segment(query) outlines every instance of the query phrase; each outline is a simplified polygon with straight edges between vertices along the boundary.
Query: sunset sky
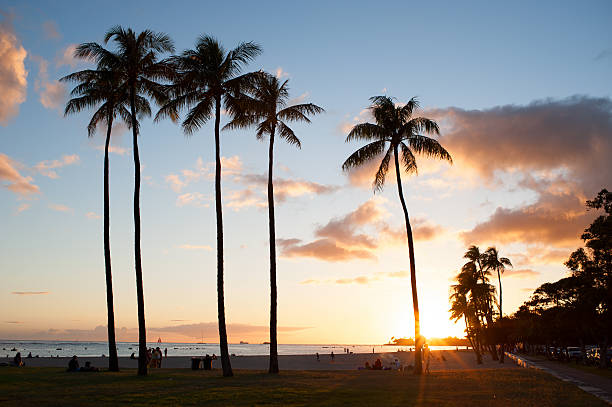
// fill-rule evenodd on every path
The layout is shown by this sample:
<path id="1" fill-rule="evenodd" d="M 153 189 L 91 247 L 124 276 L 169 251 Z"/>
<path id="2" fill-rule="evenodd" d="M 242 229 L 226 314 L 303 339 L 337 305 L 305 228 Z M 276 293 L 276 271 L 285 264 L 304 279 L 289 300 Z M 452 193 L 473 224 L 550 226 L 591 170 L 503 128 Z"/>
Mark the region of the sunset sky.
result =
<path id="1" fill-rule="evenodd" d="M 293 128 L 302 142 L 302 150 L 278 142 L 276 149 L 276 218 L 278 243 L 279 335 L 280 343 L 380 343 L 414 333 L 404 224 L 393 174 L 381 194 L 372 192 L 374 166 L 345 175 L 340 164 L 362 144 L 344 142 L 352 125 L 372 120 L 366 108 L 372 95 L 390 95 L 400 104 L 417 95 L 426 115 L 440 122 L 442 143 L 453 157 L 454 166 L 419 158 L 419 176 L 404 176 L 404 192 L 415 231 L 417 272 L 423 333 L 427 336 L 463 335 L 463 325 L 449 322 L 449 289 L 468 245 L 495 246 L 515 264 L 503 277 L 504 311 L 513 313 L 538 285 L 565 276 L 564 260 L 580 244 L 579 235 L 596 214 L 585 210 L 584 201 L 612 183 L 612 3 L 608 1 L 473 2 L 233 2 L 231 7 L 222 2 L 105 1 L 94 7 L 88 2 L 0 1 L 0 339 L 106 340 L 106 306 L 102 232 L 103 131 L 88 140 L 86 128 L 91 112 L 63 118 L 68 88 L 56 79 L 89 66 L 71 57 L 76 43 L 103 41 L 104 33 L 113 25 L 164 32 L 174 39 L 177 52 L 193 47 L 197 35 L 212 34 L 229 50 L 242 41 L 256 41 L 264 51 L 247 69 L 263 69 L 289 81 L 293 102 L 314 102 L 327 112 Z M 173 122 L 143 119 L 140 140 L 143 183 L 141 196 L 143 271 L 148 338 L 170 341 L 217 341 L 213 123 L 187 138 Z M 267 144 L 256 140 L 253 130 L 222 133 L 226 313 L 230 342 L 268 340 L 269 302 L 268 223 L 266 203 Z M 132 207 L 133 175 L 131 136 L 120 123 L 114 129 L 110 162 L 111 245 L 118 340 L 134 340 L 137 336 Z"/>

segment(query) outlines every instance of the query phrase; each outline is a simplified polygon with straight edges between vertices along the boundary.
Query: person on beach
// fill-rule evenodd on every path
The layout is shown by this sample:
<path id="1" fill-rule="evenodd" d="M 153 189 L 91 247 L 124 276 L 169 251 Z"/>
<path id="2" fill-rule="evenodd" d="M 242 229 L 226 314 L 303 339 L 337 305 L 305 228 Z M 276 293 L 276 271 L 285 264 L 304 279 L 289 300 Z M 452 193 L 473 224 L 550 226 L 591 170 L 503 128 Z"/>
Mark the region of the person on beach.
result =
<path id="1" fill-rule="evenodd" d="M 383 369 L 382 362 L 380 358 L 378 358 L 375 362 L 373 368 L 373 370 L 381 370 Z"/>
<path id="2" fill-rule="evenodd" d="M 316 352 L 316 358 L 318 362 L 320 361 L 320 357 L 318 352 Z"/>
<path id="3" fill-rule="evenodd" d="M 24 362 L 22 360 L 21 353 L 19 352 L 17 352 L 13 360 L 14 365 L 17 367 L 21 367 L 25 366 Z"/>
<path id="4" fill-rule="evenodd" d="M 335 356 L 333 351 L 332 350 L 330 355 L 332 362 L 335 360 Z"/>
<path id="5" fill-rule="evenodd" d="M 98 372 L 99 370 L 99 369 L 91 365 L 91 362 L 87 361 L 85 362 L 85 366 L 79 369 L 80 372 Z"/>
<path id="6" fill-rule="evenodd" d="M 164 353 L 164 357 L 167 358 L 168 349 L 166 348 L 165 347 Z"/>
<path id="7" fill-rule="evenodd" d="M 79 363 L 76 355 L 74 355 L 70 360 L 68 364 L 68 368 L 67 371 L 70 372 L 74 372 L 79 371 Z"/>

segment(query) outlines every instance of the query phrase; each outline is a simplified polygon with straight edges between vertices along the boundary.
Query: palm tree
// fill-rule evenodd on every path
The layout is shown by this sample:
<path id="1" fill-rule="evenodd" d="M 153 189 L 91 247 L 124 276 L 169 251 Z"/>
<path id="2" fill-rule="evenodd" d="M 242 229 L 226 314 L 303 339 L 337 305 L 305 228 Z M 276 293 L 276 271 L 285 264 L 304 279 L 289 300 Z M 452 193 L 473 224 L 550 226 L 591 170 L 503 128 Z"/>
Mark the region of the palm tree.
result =
<path id="1" fill-rule="evenodd" d="M 424 117 L 413 117 L 413 113 L 419 106 L 416 98 L 412 98 L 409 102 L 402 106 L 396 106 L 392 98 L 385 96 L 370 97 L 371 104 L 370 108 L 377 124 L 365 123 L 355 125 L 348 135 L 345 141 L 362 140 L 371 142 L 354 153 L 344 162 L 342 168 L 346 171 L 364 164 L 385 153 L 376 175 L 373 186 L 375 192 L 382 190 L 392 154 L 394 160 L 399 198 L 403 209 L 405 221 L 410 263 L 412 296 L 415 324 L 415 374 L 422 374 L 421 350 L 423 342 L 420 333 L 420 325 L 416 278 L 416 273 L 413 238 L 412 231 L 402 189 L 400 163 L 400 148 L 403 168 L 406 173 L 417 173 L 417 165 L 414 153 L 430 157 L 447 160 L 452 163 L 451 155 L 436 140 L 426 136 L 421 133 L 439 135 L 439 128 L 435 121 Z"/>
<path id="2" fill-rule="evenodd" d="M 511 262 L 508 258 L 504 257 L 499 257 L 499 251 L 494 247 L 489 247 L 484 254 L 484 266 L 488 268 L 497 272 L 499 284 L 499 314 L 501 319 L 503 317 L 502 306 L 502 292 L 501 275 L 506 269 L 506 267 L 513 267 Z"/>
<path id="3" fill-rule="evenodd" d="M 104 43 L 113 40 L 117 48 L 116 52 L 111 52 L 95 43 L 86 43 L 78 47 L 75 54 L 79 57 L 95 60 L 99 66 L 110 69 L 120 77 L 121 86 L 127 94 L 130 109 L 135 175 L 134 200 L 133 208 L 135 231 L 135 265 L 137 294 L 139 337 L 138 375 L 147 375 L 146 354 L 146 331 L 141 257 L 140 192 L 140 173 L 141 169 L 138 145 L 139 124 L 137 115 L 140 105 L 142 114 L 150 114 L 150 106 L 146 97 L 150 97 L 159 104 L 165 103 L 167 99 L 164 85 L 156 82 L 160 80 L 167 80 L 173 77 L 173 70 L 171 65 L 164 61 L 158 61 L 160 54 L 174 51 L 173 41 L 165 34 L 147 30 L 137 33 L 130 29 L 125 29 L 120 26 L 114 26 L 105 35 Z"/>
<path id="4" fill-rule="evenodd" d="M 223 128 L 237 128 L 257 125 L 256 139 L 263 140 L 265 135 L 269 135 L 268 168 L 268 186 L 267 190 L 268 198 L 269 219 L 270 293 L 271 308 L 270 313 L 270 350 L 269 373 L 279 373 L 277 346 L 277 300 L 275 226 L 273 180 L 273 156 L 275 136 L 278 129 L 278 136 L 296 147 L 301 149 L 301 143 L 286 122 L 302 121 L 310 123 L 310 119 L 306 116 L 324 112 L 322 108 L 311 103 L 287 106 L 289 95 L 288 91 L 287 80 L 281 83 L 277 77 L 263 73 L 259 73 L 250 92 L 252 96 L 237 100 L 231 109 L 235 110 L 234 119 Z"/>
<path id="5" fill-rule="evenodd" d="M 126 107 L 127 103 L 127 96 L 119 87 L 118 76 L 108 69 L 98 69 L 75 72 L 60 79 L 63 82 L 78 82 L 70 94 L 74 97 L 66 104 L 64 116 L 77 113 L 90 108 L 98 109 L 94 112 L 87 128 L 89 137 L 93 136 L 99 124 L 106 124 L 106 137 L 104 151 L 104 251 L 106 284 L 107 304 L 107 321 L 109 352 L 109 371 L 119 371 L 115 332 L 112 278 L 110 246 L 109 178 L 109 146 L 113 122 L 118 116 L 123 118 L 129 124 L 130 114 Z"/>
<path id="6" fill-rule="evenodd" d="M 227 53 L 216 39 L 210 36 L 204 35 L 197 39 L 195 49 L 184 51 L 181 55 L 171 58 L 177 74 L 170 91 L 172 99 L 162 107 L 156 116 L 156 120 L 166 117 L 176 119 L 180 110 L 184 108 L 190 109 L 181 125 L 186 135 L 191 135 L 214 116 L 215 158 L 215 182 L 217 245 L 217 278 L 218 312 L 221 359 L 224 376 L 233 376 L 228 350 L 224 303 L 223 232 L 221 190 L 220 122 L 222 104 L 230 111 L 236 99 L 243 95 L 243 91 L 254 82 L 256 74 L 250 73 L 239 75 L 243 67 L 261 52 L 261 47 L 251 42 L 242 43 Z"/>
<path id="7" fill-rule="evenodd" d="M 495 301 L 495 294 L 494 287 L 489 284 L 490 268 L 486 266 L 487 255 L 481 252 L 478 246 L 471 245 L 463 257 L 469 260 L 463 267 L 463 269 L 469 268 L 473 270 L 474 275 L 480 280 L 479 288 L 474 297 L 478 299 L 477 307 L 481 319 L 481 323 L 487 327 L 493 327 L 493 307 L 492 305 Z M 489 343 L 489 351 L 494 361 L 498 359 L 497 353 L 494 346 Z"/>

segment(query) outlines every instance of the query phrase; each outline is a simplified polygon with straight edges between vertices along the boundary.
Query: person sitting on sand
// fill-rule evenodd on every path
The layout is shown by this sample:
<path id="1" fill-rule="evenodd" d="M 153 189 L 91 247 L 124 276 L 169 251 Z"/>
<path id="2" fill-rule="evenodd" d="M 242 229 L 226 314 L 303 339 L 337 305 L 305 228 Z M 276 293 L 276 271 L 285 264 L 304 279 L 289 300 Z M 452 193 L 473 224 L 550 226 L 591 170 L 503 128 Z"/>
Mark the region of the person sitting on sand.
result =
<path id="1" fill-rule="evenodd" d="M 74 372 L 79 371 L 79 365 L 76 354 L 74 355 L 69 362 L 67 371 L 70 372 Z"/>
<path id="2" fill-rule="evenodd" d="M 368 370 L 372 370 L 372 368 L 368 361 L 366 361 L 365 364 L 365 369 Z"/>
<path id="3" fill-rule="evenodd" d="M 378 358 L 375 362 L 373 368 L 373 370 L 382 370 L 383 366 L 380 358 Z"/>
<path id="4" fill-rule="evenodd" d="M 97 368 L 92 366 L 91 363 L 92 362 L 86 361 L 85 364 L 86 365 L 79 370 L 79 371 L 84 372 L 97 372 L 100 370 Z"/>
<path id="5" fill-rule="evenodd" d="M 134 360 L 138 358 L 135 357 L 135 352 L 132 352 L 131 356 L 130 354 L 130 359 Z"/>
<path id="6" fill-rule="evenodd" d="M 30 351 L 27 357 L 28 358 L 32 358 L 33 357 L 31 352 Z"/>
<path id="7" fill-rule="evenodd" d="M 25 366 L 24 362 L 22 360 L 21 353 L 19 352 L 17 352 L 13 360 L 14 366 L 18 367 L 22 367 Z"/>

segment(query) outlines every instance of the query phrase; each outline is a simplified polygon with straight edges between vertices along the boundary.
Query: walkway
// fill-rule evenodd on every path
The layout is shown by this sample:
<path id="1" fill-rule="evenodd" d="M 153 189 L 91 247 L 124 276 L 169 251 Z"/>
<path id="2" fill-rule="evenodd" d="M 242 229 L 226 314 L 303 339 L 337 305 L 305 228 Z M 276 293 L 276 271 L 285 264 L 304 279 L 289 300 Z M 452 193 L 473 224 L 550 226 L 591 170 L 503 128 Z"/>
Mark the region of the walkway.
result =
<path id="1" fill-rule="evenodd" d="M 559 362 L 544 360 L 528 356 L 520 355 L 508 354 L 508 356 L 521 366 L 535 368 L 546 372 L 564 381 L 572 383 L 585 391 L 596 396 L 612 405 L 612 379 L 579 370 Z"/>

